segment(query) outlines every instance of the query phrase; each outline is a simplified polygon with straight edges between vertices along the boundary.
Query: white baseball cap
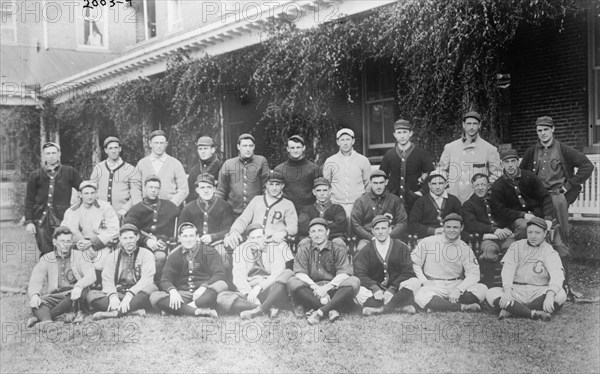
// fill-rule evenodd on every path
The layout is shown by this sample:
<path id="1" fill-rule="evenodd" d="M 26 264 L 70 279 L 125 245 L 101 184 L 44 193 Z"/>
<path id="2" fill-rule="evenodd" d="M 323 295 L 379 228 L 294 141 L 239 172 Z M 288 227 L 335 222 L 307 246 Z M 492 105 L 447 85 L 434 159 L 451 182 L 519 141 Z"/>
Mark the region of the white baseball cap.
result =
<path id="1" fill-rule="evenodd" d="M 336 139 L 339 139 L 342 135 L 346 134 L 353 138 L 355 137 L 354 131 L 351 129 L 347 128 L 343 128 L 339 130 L 336 135 Z"/>

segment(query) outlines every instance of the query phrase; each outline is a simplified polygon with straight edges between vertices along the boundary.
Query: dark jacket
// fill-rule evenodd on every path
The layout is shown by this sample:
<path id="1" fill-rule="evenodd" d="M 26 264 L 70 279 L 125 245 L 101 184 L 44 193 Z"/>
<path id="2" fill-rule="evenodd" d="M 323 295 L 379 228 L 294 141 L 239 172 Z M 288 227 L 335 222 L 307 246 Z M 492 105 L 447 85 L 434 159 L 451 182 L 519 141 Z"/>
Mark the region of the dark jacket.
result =
<path id="1" fill-rule="evenodd" d="M 569 205 L 573 203 L 577 198 L 582 188 L 582 184 L 590 177 L 594 170 L 594 166 L 586 156 L 574 148 L 569 146 L 554 139 L 559 148 L 559 152 L 560 162 L 563 167 L 565 175 L 565 183 L 564 188 L 566 189 L 565 196 Z M 532 146 L 527 149 L 520 164 L 522 169 L 533 171 L 537 176 L 538 170 L 536 150 L 539 143 Z M 575 167 L 577 167 L 577 173 L 574 172 Z"/>
<path id="2" fill-rule="evenodd" d="M 498 221 L 493 216 L 488 214 L 484 200 L 474 194 L 463 204 L 462 208 L 464 223 L 464 231 L 469 233 L 482 235 L 485 233 L 493 234 L 498 227 L 496 222 Z M 491 206 L 491 199 L 488 204 Z"/>
<path id="3" fill-rule="evenodd" d="M 329 239 L 331 239 L 344 236 L 346 232 L 347 222 L 347 218 L 345 210 L 341 205 L 332 203 L 325 209 L 322 217 L 320 216 L 320 212 L 317 208 L 317 203 L 316 203 L 303 207 L 299 215 L 298 228 L 298 235 L 301 237 L 307 237 L 309 234 L 309 224 L 312 219 L 320 217 L 325 219 L 330 222 L 329 225 L 330 234 Z"/>
<path id="4" fill-rule="evenodd" d="M 376 215 L 384 215 L 388 214 L 392 216 L 391 225 L 392 229 L 390 236 L 393 238 L 399 239 L 406 230 L 407 224 L 407 215 L 403 205 L 399 197 L 385 190 L 381 196 L 377 196 L 371 190 L 364 194 L 356 200 L 352 208 L 351 217 L 352 231 L 360 239 L 365 239 L 370 240 L 373 236 L 371 232 L 372 227 L 371 222 Z"/>
<path id="5" fill-rule="evenodd" d="M 438 212 L 428 193 L 426 195 L 419 197 L 412 208 L 409 220 L 409 233 L 417 234 L 419 238 L 434 235 L 436 228 L 443 227 L 438 219 Z M 462 216 L 462 212 L 460 200 L 455 196 L 449 193 L 445 206 L 441 213 L 442 218 L 451 213 L 456 213 Z"/>
<path id="6" fill-rule="evenodd" d="M 360 279 L 362 286 L 374 292 L 381 290 L 383 291 L 387 290 L 394 293 L 399 289 L 400 283 L 415 276 L 412 265 L 411 252 L 407 245 L 396 239 L 391 239 L 390 247 L 387 260 L 387 269 L 389 276 L 388 288 L 384 288 L 381 284 L 384 279 L 384 267 L 373 242 L 371 242 L 365 247 L 359 251 L 354 260 L 354 275 Z"/>
<path id="7" fill-rule="evenodd" d="M 285 183 L 283 191 L 284 197 L 293 202 L 297 212 L 303 207 L 315 202 L 315 197 L 312 192 L 314 179 L 322 175 L 322 172 L 318 165 L 304 158 L 297 160 L 289 159 L 283 163 L 277 166 L 274 170 L 279 172 L 283 175 Z"/>
<path id="8" fill-rule="evenodd" d="M 525 170 L 521 170 L 521 176 L 515 179 L 518 183 L 518 187 L 526 206 L 522 206 L 514 187 L 511 184 L 510 179 L 505 173 L 495 181 L 492 187 L 491 197 L 492 211 L 493 216 L 498 218 L 498 222 L 501 227 L 510 227 L 519 218 L 523 218 L 528 211 L 537 216 L 549 220 L 554 219 L 554 209 L 551 196 L 545 188 L 542 183 L 533 172 Z"/>
<path id="9" fill-rule="evenodd" d="M 223 239 L 225 235 L 230 229 L 235 219 L 233 211 L 230 205 L 220 198 L 214 197 L 206 207 L 197 199 L 185 205 L 179 217 L 179 224 L 186 222 L 194 223 L 201 237 L 205 232 L 211 235 L 211 242 Z"/>
<path id="10" fill-rule="evenodd" d="M 414 146 L 414 148 L 406 159 L 406 164 L 405 189 L 403 198 L 405 205 L 412 206 L 418 197 L 415 192 L 421 190 L 418 180 L 423 173 L 429 173 L 434 169 L 434 165 L 432 157 L 430 153 L 421 147 Z M 380 169 L 387 173 L 389 179 L 387 187 L 392 194 L 399 196 L 400 192 L 402 161 L 395 145 L 395 147 L 387 151 L 384 156 L 380 165 Z M 428 190 L 425 187 L 424 191 Z"/>
<path id="11" fill-rule="evenodd" d="M 128 212 L 124 219 L 124 223 L 130 223 L 135 225 L 138 229 L 147 233 L 155 235 L 159 240 L 167 241 L 174 237 L 175 227 L 175 221 L 179 214 L 179 209 L 171 200 L 158 199 L 160 203 L 156 215 L 156 223 L 154 220 L 154 209 L 144 202 L 141 202 L 133 206 Z M 139 244 L 145 247 L 148 239 L 145 235 L 141 234 Z"/>
<path id="12" fill-rule="evenodd" d="M 190 202 L 195 200 L 198 198 L 198 194 L 196 192 L 196 182 L 198 175 L 203 174 L 208 174 L 212 175 L 217 182 L 219 172 L 223 164 L 223 162 L 214 155 L 211 158 L 205 161 L 200 160 L 194 167 L 190 170 L 188 178 L 189 193 L 187 197 L 186 202 Z"/>
<path id="13" fill-rule="evenodd" d="M 161 280 L 159 285 L 161 290 L 168 292 L 173 289 L 188 291 L 192 292 L 201 287 L 206 287 L 220 280 L 225 281 L 225 269 L 218 252 L 212 248 L 203 244 L 198 243 L 199 248 L 193 260 L 193 268 L 191 272 L 190 271 L 188 262 L 181 246 L 176 247 L 169 255 L 163 270 Z"/>
<path id="14" fill-rule="evenodd" d="M 48 203 L 48 198 L 50 181 L 50 177 L 44 168 L 39 168 L 32 173 L 29 178 L 26 189 L 25 204 L 25 223 L 31 223 L 32 221 L 40 219 Z M 53 206 L 58 219 L 62 221 L 65 211 L 70 207 L 72 191 L 72 187 L 79 191 L 79 186 L 82 181 L 82 175 L 75 169 L 66 165 L 59 165 L 55 179 L 53 198 Z"/>

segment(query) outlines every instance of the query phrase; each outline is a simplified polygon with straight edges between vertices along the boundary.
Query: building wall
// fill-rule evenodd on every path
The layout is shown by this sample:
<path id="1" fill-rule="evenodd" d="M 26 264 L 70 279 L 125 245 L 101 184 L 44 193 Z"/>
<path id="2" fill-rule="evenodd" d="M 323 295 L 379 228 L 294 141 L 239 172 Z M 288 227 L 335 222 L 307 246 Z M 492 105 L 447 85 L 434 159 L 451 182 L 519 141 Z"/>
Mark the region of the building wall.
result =
<path id="1" fill-rule="evenodd" d="M 565 20 L 562 31 L 558 24 L 547 24 L 537 28 L 524 28 L 519 31 L 509 54 L 511 58 L 510 65 L 511 82 L 510 93 L 510 124 L 510 138 L 513 148 L 521 152 L 536 141 L 537 137 L 534 124 L 537 117 L 548 115 L 554 119 L 556 125 L 555 130 L 556 138 L 581 150 L 588 145 L 589 139 L 587 125 L 588 121 L 587 62 L 587 31 L 585 14 L 578 17 Z"/>

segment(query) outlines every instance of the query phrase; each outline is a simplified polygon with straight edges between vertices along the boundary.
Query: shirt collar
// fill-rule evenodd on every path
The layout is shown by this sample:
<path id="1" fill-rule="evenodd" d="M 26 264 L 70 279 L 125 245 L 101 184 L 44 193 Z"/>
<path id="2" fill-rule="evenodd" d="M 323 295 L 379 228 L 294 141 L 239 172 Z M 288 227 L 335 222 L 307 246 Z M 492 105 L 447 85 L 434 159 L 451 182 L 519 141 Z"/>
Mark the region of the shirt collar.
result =
<path id="1" fill-rule="evenodd" d="M 60 162 L 59 162 L 54 165 L 48 165 L 45 161 L 44 164 L 44 170 L 46 170 L 48 172 L 56 172 L 61 165 Z"/>
<path id="2" fill-rule="evenodd" d="M 479 139 L 479 134 L 475 134 L 477 135 L 470 141 L 469 142 L 467 138 L 465 133 L 464 135 L 464 132 L 461 138 L 463 143 L 472 144 L 472 143 L 476 143 Z"/>
<path id="3" fill-rule="evenodd" d="M 312 242 L 312 240 L 311 239 L 312 249 L 315 250 L 319 251 L 324 250 L 331 250 L 332 244 L 332 242 L 328 240 L 324 243 L 323 248 L 321 249 Z"/>
<path id="4" fill-rule="evenodd" d="M 521 168 L 519 167 L 517 171 L 517 172 L 516 176 L 512 177 L 509 176 L 506 172 L 507 171 L 503 171 L 504 175 L 509 179 L 514 179 L 512 180 L 520 179 L 522 175 Z"/>
<path id="5" fill-rule="evenodd" d="M 539 148 L 545 149 L 552 148 L 556 142 L 556 139 L 552 138 L 552 139 L 549 145 L 547 146 L 545 145 L 540 141 L 539 140 L 537 144 Z"/>
<path id="6" fill-rule="evenodd" d="M 442 198 L 448 199 L 448 195 L 447 191 L 444 191 L 441 196 L 437 196 L 433 193 L 430 190 L 430 194 L 434 200 L 438 200 Z"/>
<path id="7" fill-rule="evenodd" d="M 387 249 L 388 248 L 391 241 L 390 237 L 388 235 L 388 238 L 382 243 L 377 240 L 374 240 L 376 248 L 379 250 Z"/>
<path id="8" fill-rule="evenodd" d="M 166 152 L 161 155 L 162 156 L 157 157 L 156 155 L 152 154 L 151 153 L 152 161 L 158 160 L 164 163 L 166 161 L 167 157 L 167 156 Z"/>
<path id="9" fill-rule="evenodd" d="M 54 249 L 55 255 L 57 259 L 61 259 L 65 260 L 70 258 L 72 250 L 71 249 L 65 257 L 63 257 L 60 255 L 60 251 L 55 247 Z"/>
<path id="10" fill-rule="evenodd" d="M 108 159 L 106 161 L 107 166 L 111 169 L 115 169 L 123 163 L 123 161 L 121 157 L 120 157 L 116 160 L 118 161 L 113 162 L 112 160 Z"/>

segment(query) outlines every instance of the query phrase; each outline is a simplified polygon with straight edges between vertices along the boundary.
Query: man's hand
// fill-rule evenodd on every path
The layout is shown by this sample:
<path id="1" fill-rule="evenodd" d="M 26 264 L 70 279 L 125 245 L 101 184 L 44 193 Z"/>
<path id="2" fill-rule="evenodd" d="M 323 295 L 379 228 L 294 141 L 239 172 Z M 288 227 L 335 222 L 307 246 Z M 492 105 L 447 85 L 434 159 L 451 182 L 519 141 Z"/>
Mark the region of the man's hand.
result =
<path id="1" fill-rule="evenodd" d="M 183 302 L 183 300 L 181 296 L 177 290 L 173 289 L 169 292 L 170 296 L 170 301 L 169 306 L 171 309 L 178 310 Z"/>
<path id="2" fill-rule="evenodd" d="M 155 251 L 158 249 L 158 241 L 155 239 L 148 239 L 146 242 L 146 247 L 152 251 L 154 252 Z"/>
<path id="3" fill-rule="evenodd" d="M 499 240 L 503 240 L 506 239 L 511 232 L 510 233 L 510 229 L 508 233 L 505 229 L 501 229 L 499 228 L 494 231 L 494 235 L 496 235 Z"/>
<path id="4" fill-rule="evenodd" d="M 249 293 L 247 297 L 247 300 L 257 305 L 259 305 L 261 304 L 259 298 L 258 300 L 258 296 L 262 290 L 263 289 L 259 286 L 255 286 Z"/>
<path id="5" fill-rule="evenodd" d="M 225 236 L 224 241 L 225 245 L 233 249 L 237 247 L 242 240 L 242 238 L 241 234 L 236 231 L 231 231 L 230 233 Z"/>
<path id="6" fill-rule="evenodd" d="M 534 215 L 529 213 L 525 213 L 524 218 L 528 221 L 529 221 L 535 217 Z"/>
<path id="7" fill-rule="evenodd" d="M 122 219 L 127 213 L 128 212 L 124 209 L 122 207 L 120 210 L 116 212 L 118 216 L 119 219 Z"/>
<path id="8" fill-rule="evenodd" d="M 449 301 L 454 304 L 457 303 L 461 295 L 461 291 L 457 288 L 454 288 L 450 291 L 449 296 Z"/>
<path id="9" fill-rule="evenodd" d="M 25 228 L 26 232 L 28 232 L 35 235 L 36 233 L 36 228 L 34 224 L 32 223 L 28 223 Z"/>
<path id="10" fill-rule="evenodd" d="M 379 290 L 373 293 L 374 300 L 382 300 L 384 298 L 384 294 L 382 290 Z"/>
<path id="11" fill-rule="evenodd" d="M 200 237 L 200 242 L 201 242 L 206 245 L 208 245 L 212 242 L 211 235 L 209 234 L 205 234 Z"/>
<path id="12" fill-rule="evenodd" d="M 394 294 L 388 291 L 385 291 L 383 295 L 383 299 L 384 303 L 385 304 L 389 303 L 392 298 L 393 298 Z"/>
<path id="13" fill-rule="evenodd" d="M 554 292 L 547 292 L 543 304 L 543 310 L 548 313 L 553 313 L 554 309 Z"/>
<path id="14" fill-rule="evenodd" d="M 505 290 L 503 295 L 500 299 L 499 304 L 502 309 L 506 309 L 508 307 L 513 305 L 514 301 L 514 299 L 512 293 L 512 289 L 507 289 L 509 290 Z"/>
<path id="15" fill-rule="evenodd" d="M 34 294 L 30 299 L 30 307 L 34 309 L 38 308 L 41 304 L 41 299 L 39 295 L 38 294 Z"/>
<path id="16" fill-rule="evenodd" d="M 195 292 L 194 290 L 193 297 L 193 301 L 197 300 L 206 290 L 207 288 L 203 286 L 201 287 L 199 287 Z"/>
<path id="17" fill-rule="evenodd" d="M 94 260 L 97 256 L 97 252 L 90 246 L 85 252 L 87 257 L 91 260 Z"/>
<path id="18" fill-rule="evenodd" d="M 315 296 L 319 297 L 317 298 L 322 298 L 328 295 L 329 290 L 333 288 L 334 287 L 329 284 L 325 284 L 316 288 L 314 291 Z"/>
<path id="19" fill-rule="evenodd" d="M 87 239 L 82 239 L 78 241 L 77 241 L 76 245 L 78 250 L 83 251 L 87 250 L 87 249 L 91 248 L 91 241 Z"/>
<path id="20" fill-rule="evenodd" d="M 122 313 L 126 313 L 129 311 L 130 307 L 130 303 L 133 297 L 131 293 L 127 292 L 124 297 L 121 301 L 119 307 L 119 311 Z"/>
<path id="21" fill-rule="evenodd" d="M 273 242 L 279 243 L 284 242 L 287 236 L 287 232 L 285 231 L 279 231 L 271 236 L 270 241 Z"/>
<path id="22" fill-rule="evenodd" d="M 82 293 L 82 289 L 80 287 L 74 286 L 71 292 L 71 300 L 76 300 L 80 298 Z"/>
<path id="23" fill-rule="evenodd" d="M 120 305 L 120 301 L 118 296 L 117 295 L 113 295 L 110 297 L 109 304 L 107 311 L 111 311 L 118 310 Z"/>

